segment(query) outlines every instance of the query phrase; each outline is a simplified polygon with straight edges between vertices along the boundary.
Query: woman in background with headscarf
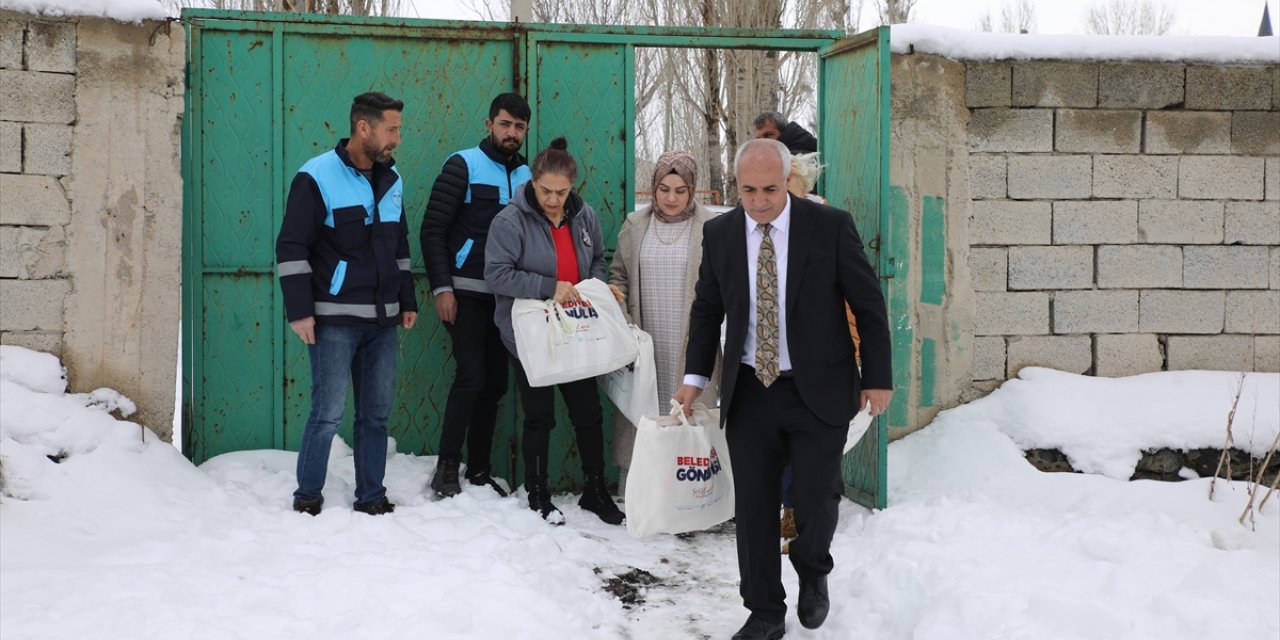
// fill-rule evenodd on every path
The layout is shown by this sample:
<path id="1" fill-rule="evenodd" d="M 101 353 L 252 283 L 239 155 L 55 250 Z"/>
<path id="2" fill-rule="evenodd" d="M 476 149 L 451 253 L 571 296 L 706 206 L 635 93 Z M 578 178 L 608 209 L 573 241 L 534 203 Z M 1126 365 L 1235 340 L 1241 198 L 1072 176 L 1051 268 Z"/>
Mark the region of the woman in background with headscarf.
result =
<path id="1" fill-rule="evenodd" d="M 669 151 L 658 158 L 652 180 L 653 201 L 650 205 L 628 214 L 619 233 L 616 252 L 609 273 L 609 283 L 631 321 L 652 337 L 657 374 L 658 406 L 664 409 L 681 383 L 684 367 L 684 349 L 687 338 L 689 314 L 702 256 L 703 224 L 716 215 L 696 202 L 696 162 L 686 151 Z M 624 490 L 637 430 L 620 412 L 616 412 L 612 449 L 615 462 L 620 468 L 620 490 Z M 713 404 L 718 397 L 720 365 L 717 361 L 716 370 L 702 397 Z"/>

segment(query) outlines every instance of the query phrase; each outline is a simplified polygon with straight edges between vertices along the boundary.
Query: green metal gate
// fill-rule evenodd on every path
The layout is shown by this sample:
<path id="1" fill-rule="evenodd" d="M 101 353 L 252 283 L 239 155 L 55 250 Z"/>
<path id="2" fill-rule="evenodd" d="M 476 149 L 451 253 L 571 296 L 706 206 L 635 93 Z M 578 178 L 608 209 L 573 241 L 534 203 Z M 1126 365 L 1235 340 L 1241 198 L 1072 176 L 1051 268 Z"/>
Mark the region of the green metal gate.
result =
<path id="1" fill-rule="evenodd" d="M 309 406 L 309 370 L 304 347 L 288 329 L 274 272 L 274 240 L 295 169 L 345 136 L 350 97 L 366 90 L 381 90 L 405 101 L 403 141 L 396 158 L 405 180 L 413 265 L 423 312 L 415 329 L 401 333 L 396 407 L 389 423 L 399 451 L 433 455 L 452 373 L 447 336 L 431 309 L 416 236 L 432 182 L 448 154 L 479 142 L 490 98 L 503 90 L 527 95 L 534 111 L 525 151 L 535 152 L 556 136 L 565 135 L 581 166 L 579 190 L 600 214 L 610 254 L 623 216 L 634 207 L 634 52 L 636 47 L 753 48 L 823 51 L 822 132 L 845 127 L 843 112 L 887 121 L 887 108 L 870 111 L 863 104 L 887 102 L 887 80 L 867 97 L 862 77 L 845 70 L 847 59 L 864 74 L 867 45 L 845 51 L 834 32 L 750 31 L 719 29 L 592 27 L 452 22 L 189 10 L 187 108 L 183 134 L 184 194 L 184 369 L 183 427 L 186 452 L 196 463 L 234 449 L 297 448 Z M 873 150 L 844 136 L 821 136 L 829 162 L 842 153 L 862 172 L 856 181 L 828 180 L 826 189 L 858 195 L 848 205 L 884 206 L 878 190 L 887 160 L 887 135 L 883 136 L 884 163 Z M 493 454 L 496 475 L 520 479 L 515 390 L 503 398 Z M 573 434 L 565 419 L 553 434 L 550 474 L 554 488 L 567 489 L 579 485 Z M 884 502 L 884 465 L 858 462 L 846 474 L 852 494 L 871 504 Z M 887 76 L 887 30 L 881 30 L 869 49 L 886 51 L 870 64 Z M 873 445 L 858 460 L 883 458 L 883 427 Z M 858 218 L 865 237 L 868 222 Z"/>

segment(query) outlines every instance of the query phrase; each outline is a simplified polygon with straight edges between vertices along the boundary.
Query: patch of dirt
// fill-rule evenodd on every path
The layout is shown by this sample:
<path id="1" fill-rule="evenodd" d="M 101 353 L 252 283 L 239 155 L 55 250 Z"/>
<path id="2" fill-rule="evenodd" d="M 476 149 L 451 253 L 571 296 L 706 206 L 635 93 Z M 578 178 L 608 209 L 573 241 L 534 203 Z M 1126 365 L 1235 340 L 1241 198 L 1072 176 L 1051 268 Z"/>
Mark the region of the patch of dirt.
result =
<path id="1" fill-rule="evenodd" d="M 632 568 L 628 571 L 605 579 L 603 589 L 619 599 L 627 609 L 644 604 L 647 588 L 653 585 L 659 584 L 658 578 L 644 569 Z"/>

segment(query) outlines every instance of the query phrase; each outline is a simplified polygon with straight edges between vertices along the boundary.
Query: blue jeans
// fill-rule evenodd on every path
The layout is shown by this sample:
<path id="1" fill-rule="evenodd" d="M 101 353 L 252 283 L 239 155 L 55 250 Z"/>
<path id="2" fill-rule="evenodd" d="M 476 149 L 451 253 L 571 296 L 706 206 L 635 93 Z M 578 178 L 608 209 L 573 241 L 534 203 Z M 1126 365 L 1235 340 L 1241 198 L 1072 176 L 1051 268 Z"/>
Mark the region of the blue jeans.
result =
<path id="1" fill-rule="evenodd" d="M 353 384 L 355 407 L 354 434 L 355 496 L 357 504 L 372 504 L 385 496 L 384 478 L 387 453 L 387 422 L 394 398 L 397 346 L 396 326 L 317 324 L 315 328 L 316 343 L 308 346 L 312 375 L 312 406 L 299 449 L 297 468 L 298 487 L 294 494 L 295 499 L 323 500 L 322 491 L 325 482 L 331 442 L 343 417 L 349 376 Z"/>

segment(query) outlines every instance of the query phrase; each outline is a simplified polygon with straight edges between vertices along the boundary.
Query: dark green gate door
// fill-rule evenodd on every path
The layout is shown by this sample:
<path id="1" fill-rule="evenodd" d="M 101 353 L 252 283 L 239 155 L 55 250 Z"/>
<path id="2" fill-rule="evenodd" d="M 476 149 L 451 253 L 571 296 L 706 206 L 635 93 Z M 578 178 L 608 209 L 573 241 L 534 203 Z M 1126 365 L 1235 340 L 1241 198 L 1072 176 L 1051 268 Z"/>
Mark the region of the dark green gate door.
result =
<path id="1" fill-rule="evenodd" d="M 350 98 L 367 90 L 381 90 L 405 101 L 403 142 L 396 155 L 406 183 L 405 198 L 420 304 L 430 305 L 417 236 L 432 181 L 448 154 L 482 140 L 489 99 L 500 92 L 513 90 L 517 55 L 513 35 L 501 30 L 408 27 L 386 21 L 352 20 L 337 25 L 294 15 L 232 14 L 192 12 L 189 47 L 188 116 L 184 138 L 185 213 L 184 256 L 185 442 L 196 463 L 223 452 L 255 448 L 297 448 L 309 409 L 310 377 L 305 348 L 285 323 L 275 274 L 274 239 L 281 221 L 288 187 L 297 168 L 347 135 Z M 426 452 L 434 448 L 452 373 L 447 335 L 430 309 L 424 308 L 417 328 L 401 333 L 396 407 L 390 422 L 401 451 Z M 514 404 L 506 398 L 495 458 L 504 474 Z"/>
<path id="2" fill-rule="evenodd" d="M 888 215 L 889 153 L 889 28 L 882 27 L 836 43 L 820 51 L 820 131 L 827 134 L 818 136 L 825 168 L 825 194 L 831 204 L 852 213 L 870 259 L 880 275 L 886 297 L 894 343 L 895 399 L 885 417 L 877 418 L 861 441 L 846 455 L 843 467 L 847 495 L 866 506 L 886 506 L 888 426 L 906 412 L 904 402 L 908 395 L 902 375 L 909 372 L 910 332 L 904 350 L 897 340 L 902 335 L 900 319 L 905 310 L 895 306 L 897 285 L 895 266 L 902 258 L 885 245 L 885 237 L 894 227 Z"/>

